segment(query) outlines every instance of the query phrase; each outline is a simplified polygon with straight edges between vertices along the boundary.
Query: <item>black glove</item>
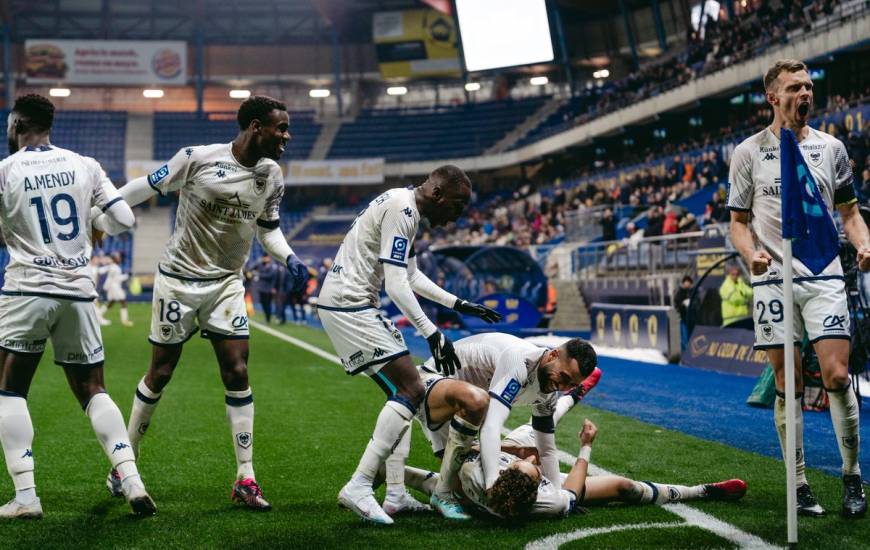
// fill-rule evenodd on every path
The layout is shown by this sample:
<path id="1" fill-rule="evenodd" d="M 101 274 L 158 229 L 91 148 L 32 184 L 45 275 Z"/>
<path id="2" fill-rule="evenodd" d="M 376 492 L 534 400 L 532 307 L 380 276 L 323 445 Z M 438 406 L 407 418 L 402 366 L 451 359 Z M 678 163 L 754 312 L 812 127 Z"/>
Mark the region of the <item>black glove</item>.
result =
<path id="1" fill-rule="evenodd" d="M 307 283 L 310 277 L 308 269 L 295 254 L 291 254 L 287 259 L 286 264 L 292 280 L 293 284 L 291 289 L 291 293 L 296 293 L 302 291 Z"/>
<path id="2" fill-rule="evenodd" d="M 437 371 L 447 376 L 453 375 L 457 369 L 462 368 L 451 341 L 439 331 L 437 331 L 431 335 L 427 339 Z"/>
<path id="3" fill-rule="evenodd" d="M 457 299 L 453 309 L 463 314 L 479 317 L 488 323 L 495 323 L 501 321 L 502 315 L 495 310 L 480 304 L 475 303 L 460 299 Z"/>

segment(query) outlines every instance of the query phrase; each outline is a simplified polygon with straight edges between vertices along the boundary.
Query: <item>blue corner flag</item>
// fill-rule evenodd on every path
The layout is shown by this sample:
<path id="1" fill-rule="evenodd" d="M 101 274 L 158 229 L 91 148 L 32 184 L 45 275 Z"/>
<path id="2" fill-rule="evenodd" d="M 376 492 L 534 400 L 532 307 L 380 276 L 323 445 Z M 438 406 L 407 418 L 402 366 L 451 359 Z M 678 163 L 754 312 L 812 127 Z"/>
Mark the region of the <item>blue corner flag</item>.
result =
<path id="1" fill-rule="evenodd" d="M 794 256 L 816 275 L 820 274 L 838 255 L 839 245 L 838 233 L 819 189 L 801 153 L 793 131 L 781 128 L 781 163 L 782 235 L 784 239 L 791 239 Z"/>

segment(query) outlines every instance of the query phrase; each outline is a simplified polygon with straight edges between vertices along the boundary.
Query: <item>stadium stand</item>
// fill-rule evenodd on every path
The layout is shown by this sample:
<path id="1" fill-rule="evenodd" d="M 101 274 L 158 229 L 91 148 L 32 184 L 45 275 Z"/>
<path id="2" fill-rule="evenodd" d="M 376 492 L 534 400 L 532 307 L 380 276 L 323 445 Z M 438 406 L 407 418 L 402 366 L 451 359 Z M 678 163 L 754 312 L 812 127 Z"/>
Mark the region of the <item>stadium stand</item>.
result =
<path id="1" fill-rule="evenodd" d="M 392 162 L 439 158 L 453 158 L 477 155 L 494 144 L 548 101 L 551 96 L 541 96 L 532 98 L 501 101 L 491 101 L 455 106 L 442 106 L 422 108 L 363 109 L 356 120 L 342 125 L 328 154 L 328 158 L 348 158 L 383 157 Z"/>
<path id="2" fill-rule="evenodd" d="M 91 111 L 60 111 L 56 113 L 52 134 L 52 142 L 57 145 L 94 158 L 100 162 L 110 179 L 117 184 L 124 181 L 125 161 L 124 137 L 127 125 L 127 113 L 112 111 L 99 112 Z M 6 141 L 6 127 L 4 123 L 2 130 L 3 149 L 4 155 L 8 153 Z M 3 109 L 2 114 L 4 121 L 8 117 L 9 111 Z"/>
<path id="3" fill-rule="evenodd" d="M 702 32 L 692 31 L 685 49 L 659 57 L 623 78 L 579 91 L 564 105 L 513 147 L 517 148 L 566 130 L 574 126 L 648 98 L 759 55 L 776 45 L 793 41 L 802 34 L 821 27 L 835 25 L 840 21 L 852 16 L 852 9 L 864 4 L 863 0 L 844 2 L 836 0 L 818 0 L 809 2 L 783 2 L 775 9 L 768 1 L 749 5 L 747 11 L 732 20 L 708 19 Z"/>
<path id="4" fill-rule="evenodd" d="M 158 160 L 169 159 L 183 147 L 196 144 L 207 144 L 227 142 L 238 133 L 238 124 L 236 120 L 236 113 L 206 113 L 203 118 L 199 118 L 196 113 L 184 112 L 167 112 L 154 114 L 154 158 Z M 295 111 L 290 113 L 290 131 L 292 136 L 284 155 L 284 159 L 307 159 L 320 130 L 320 124 L 315 121 L 315 113 L 311 111 Z"/>

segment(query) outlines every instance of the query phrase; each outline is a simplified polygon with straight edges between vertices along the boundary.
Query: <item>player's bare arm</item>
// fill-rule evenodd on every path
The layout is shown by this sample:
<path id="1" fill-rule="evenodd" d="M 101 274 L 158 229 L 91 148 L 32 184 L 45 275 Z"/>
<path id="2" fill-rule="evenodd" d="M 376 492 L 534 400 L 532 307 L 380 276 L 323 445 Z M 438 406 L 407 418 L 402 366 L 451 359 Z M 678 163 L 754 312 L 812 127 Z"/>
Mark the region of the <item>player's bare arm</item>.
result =
<path id="1" fill-rule="evenodd" d="M 842 221 L 845 235 L 857 250 L 857 261 L 860 271 L 866 271 L 870 270 L 870 233 L 859 211 L 858 202 L 852 202 L 849 204 L 843 205 L 839 205 L 838 208 Z"/>

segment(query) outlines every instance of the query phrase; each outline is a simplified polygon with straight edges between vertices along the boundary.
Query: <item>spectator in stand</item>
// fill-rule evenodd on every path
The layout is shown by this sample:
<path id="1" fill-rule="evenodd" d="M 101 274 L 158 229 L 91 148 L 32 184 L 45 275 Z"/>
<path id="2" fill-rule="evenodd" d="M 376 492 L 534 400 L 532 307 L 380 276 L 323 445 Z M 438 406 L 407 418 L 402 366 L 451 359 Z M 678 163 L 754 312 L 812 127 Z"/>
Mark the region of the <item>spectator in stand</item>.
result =
<path id="1" fill-rule="evenodd" d="M 687 325 L 688 308 L 693 284 L 693 279 L 686 274 L 682 279 L 679 287 L 674 295 L 672 304 L 676 309 L 680 318 L 681 334 L 681 349 L 685 349 L 689 337 Z"/>
<path id="2" fill-rule="evenodd" d="M 750 313 L 750 305 L 752 298 L 752 288 L 742 279 L 739 266 L 735 263 L 728 266 L 727 275 L 720 288 L 719 292 L 721 300 L 722 322 L 722 327 L 743 328 L 753 329 L 753 322 Z"/>
<path id="3" fill-rule="evenodd" d="M 279 267 L 274 263 L 269 255 L 264 255 L 256 264 L 253 269 L 254 273 L 254 289 L 264 313 L 267 323 L 271 323 L 273 301 L 279 291 L 277 287 L 279 272 Z"/>
<path id="4" fill-rule="evenodd" d="M 616 240 L 616 221 L 611 208 L 605 208 L 602 219 L 599 221 L 602 228 L 602 240 L 606 242 Z"/>
<path id="5" fill-rule="evenodd" d="M 644 237 L 657 237 L 663 235 L 663 229 L 664 219 L 662 213 L 661 207 L 655 206 L 648 212 L 648 221 L 647 226 L 644 232 Z"/>

